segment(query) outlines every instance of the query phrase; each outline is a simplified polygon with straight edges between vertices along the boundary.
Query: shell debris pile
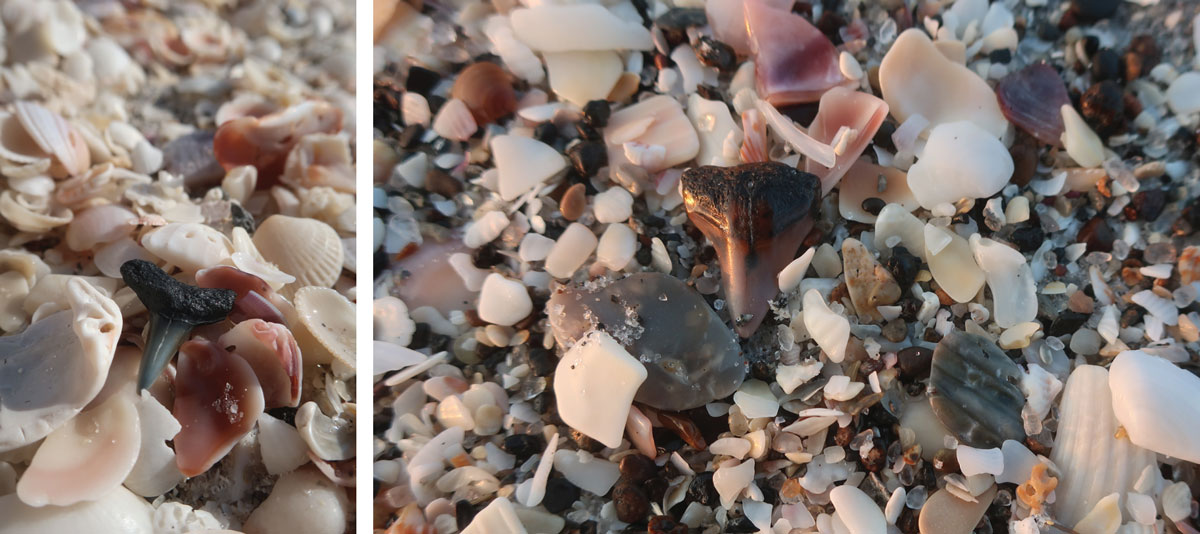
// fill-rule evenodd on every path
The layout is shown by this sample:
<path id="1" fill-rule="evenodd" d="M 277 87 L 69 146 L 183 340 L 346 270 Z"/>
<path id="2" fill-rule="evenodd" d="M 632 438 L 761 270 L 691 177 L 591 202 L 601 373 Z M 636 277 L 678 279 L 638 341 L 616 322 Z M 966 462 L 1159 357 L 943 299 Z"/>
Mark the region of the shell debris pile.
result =
<path id="1" fill-rule="evenodd" d="M 419 2 L 375 2 L 374 149 L 374 528 L 377 533 L 925 534 L 1196 533 L 1200 483 L 1200 257 L 1200 8 L 1193 0 L 678 0 Z"/>
<path id="2" fill-rule="evenodd" d="M 0 534 L 220 532 L 340 534 L 354 529 L 355 328 L 353 103 L 354 13 L 353 3 L 298 0 L 157 2 L 16 0 L 4 2 L 0 33 L 0 382 Z"/>

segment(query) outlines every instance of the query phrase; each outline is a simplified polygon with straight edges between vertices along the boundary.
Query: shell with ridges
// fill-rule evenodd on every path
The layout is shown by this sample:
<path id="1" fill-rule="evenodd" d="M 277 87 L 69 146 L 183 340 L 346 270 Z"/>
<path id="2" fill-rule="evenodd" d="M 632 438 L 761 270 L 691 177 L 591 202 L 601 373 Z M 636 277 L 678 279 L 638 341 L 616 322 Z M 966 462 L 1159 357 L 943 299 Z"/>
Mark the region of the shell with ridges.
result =
<path id="1" fill-rule="evenodd" d="M 320 221 L 274 214 L 263 222 L 253 236 L 253 243 L 265 260 L 275 264 L 282 271 L 295 277 L 296 281 L 283 286 L 282 293 L 288 297 L 301 288 L 308 286 L 331 287 L 337 280 L 343 268 L 344 249 L 335 229 Z"/>
<path id="2" fill-rule="evenodd" d="M 35 103 L 22 101 L 15 104 L 16 116 L 34 142 L 46 153 L 54 156 L 69 175 L 79 175 L 90 167 L 90 151 L 84 138 L 61 116 Z"/>

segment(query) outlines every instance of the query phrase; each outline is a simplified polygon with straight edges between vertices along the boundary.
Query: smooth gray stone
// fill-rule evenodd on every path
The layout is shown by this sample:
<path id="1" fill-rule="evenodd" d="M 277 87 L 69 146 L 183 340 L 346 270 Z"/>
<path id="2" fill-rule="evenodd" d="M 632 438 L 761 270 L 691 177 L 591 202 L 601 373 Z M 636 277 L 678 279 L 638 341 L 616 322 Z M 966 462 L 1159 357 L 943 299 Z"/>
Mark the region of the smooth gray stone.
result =
<path id="1" fill-rule="evenodd" d="M 604 285 L 591 281 L 581 286 L 563 286 L 554 290 L 546 309 L 559 350 L 566 350 L 587 332 L 598 328 L 611 335 L 646 366 L 648 377 L 636 394 L 635 400 L 658 409 L 676 411 L 694 408 L 734 393 L 744 380 L 748 365 L 741 353 L 737 337 L 710 308 L 701 296 L 678 279 L 661 273 L 638 273 Z"/>
<path id="2" fill-rule="evenodd" d="M 1020 412 L 1026 400 L 1018 385 L 1023 374 L 1019 366 L 994 344 L 981 336 L 954 330 L 940 341 L 933 353 L 929 387 L 931 405 L 936 416 L 961 443 L 978 448 L 998 447 L 1008 438 L 1022 443 L 1026 436 Z"/>

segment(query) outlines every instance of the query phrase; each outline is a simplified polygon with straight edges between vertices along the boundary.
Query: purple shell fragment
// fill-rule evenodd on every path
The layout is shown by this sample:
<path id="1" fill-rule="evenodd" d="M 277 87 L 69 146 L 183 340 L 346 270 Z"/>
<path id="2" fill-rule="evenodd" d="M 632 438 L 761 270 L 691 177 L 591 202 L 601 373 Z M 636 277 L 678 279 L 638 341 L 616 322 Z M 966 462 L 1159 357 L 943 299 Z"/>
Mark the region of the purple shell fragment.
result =
<path id="1" fill-rule="evenodd" d="M 1043 143 L 1061 147 L 1061 136 L 1064 130 L 1061 112 L 1061 106 L 1070 102 L 1064 83 L 1054 68 L 1045 63 L 1036 63 L 1008 75 L 997 84 L 995 91 L 1002 112 L 1007 119 Z"/>

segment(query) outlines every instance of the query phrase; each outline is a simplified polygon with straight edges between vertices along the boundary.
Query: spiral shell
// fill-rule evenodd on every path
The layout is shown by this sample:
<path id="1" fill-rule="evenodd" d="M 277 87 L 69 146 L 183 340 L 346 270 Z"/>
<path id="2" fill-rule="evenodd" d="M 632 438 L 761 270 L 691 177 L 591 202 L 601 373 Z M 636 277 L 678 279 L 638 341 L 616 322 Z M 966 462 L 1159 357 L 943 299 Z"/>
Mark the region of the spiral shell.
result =
<path id="1" fill-rule="evenodd" d="M 336 231 L 328 225 L 317 220 L 277 215 L 273 215 L 264 221 L 253 236 L 253 242 L 264 259 L 278 266 L 280 270 L 295 277 L 296 281 L 285 286 L 280 292 L 289 297 L 299 289 L 308 286 L 331 287 L 337 280 L 343 268 L 344 250 Z"/>
<path id="2" fill-rule="evenodd" d="M 491 62 L 484 61 L 470 65 L 460 72 L 451 90 L 451 98 L 462 100 L 469 110 L 477 124 L 487 124 L 510 114 L 516 109 L 517 103 L 516 96 L 512 86 L 512 76 L 501 67 Z"/>

